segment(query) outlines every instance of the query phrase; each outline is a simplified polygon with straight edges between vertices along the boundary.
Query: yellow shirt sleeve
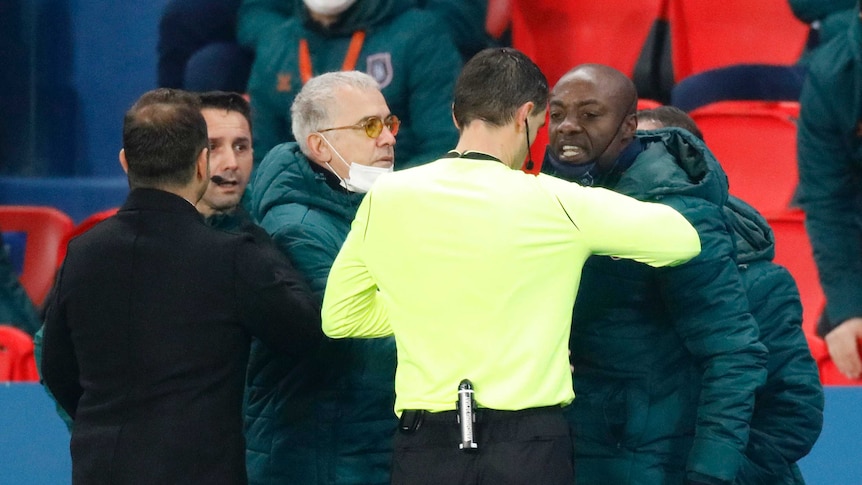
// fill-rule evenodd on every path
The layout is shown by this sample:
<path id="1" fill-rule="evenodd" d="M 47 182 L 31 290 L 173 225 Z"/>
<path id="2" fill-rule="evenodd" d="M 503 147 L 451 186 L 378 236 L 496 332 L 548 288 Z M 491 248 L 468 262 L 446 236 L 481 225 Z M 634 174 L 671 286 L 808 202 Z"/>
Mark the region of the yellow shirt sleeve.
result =
<path id="1" fill-rule="evenodd" d="M 657 267 L 679 265 L 697 256 L 701 249 L 699 236 L 696 230 L 679 212 L 664 204 L 645 202 L 602 188 L 586 187 L 542 175 L 544 185 L 554 193 L 563 209 L 584 237 L 590 251 L 595 254 L 631 259 Z"/>
<path id="2" fill-rule="evenodd" d="M 324 333 L 331 338 L 357 337 L 372 338 L 389 336 L 393 333 L 386 308 L 382 300 L 376 284 L 370 274 L 361 256 L 372 195 L 368 194 L 363 201 L 351 226 L 351 230 L 333 264 L 328 278 L 322 306 L 322 328 Z"/>

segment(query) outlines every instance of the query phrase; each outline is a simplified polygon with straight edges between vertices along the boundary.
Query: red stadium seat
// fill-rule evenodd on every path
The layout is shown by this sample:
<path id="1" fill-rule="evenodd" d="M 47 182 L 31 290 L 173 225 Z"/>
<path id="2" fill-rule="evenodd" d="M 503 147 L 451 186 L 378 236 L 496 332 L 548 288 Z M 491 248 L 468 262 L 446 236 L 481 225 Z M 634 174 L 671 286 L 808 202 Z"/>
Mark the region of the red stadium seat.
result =
<path id="1" fill-rule="evenodd" d="M 485 30 L 493 39 L 500 39 L 511 25 L 512 9 L 512 0 L 488 0 L 487 5 L 487 12 L 485 22 Z"/>
<path id="2" fill-rule="evenodd" d="M 66 249 L 70 240 L 75 237 L 87 231 L 100 222 L 114 215 L 118 210 L 118 208 L 111 208 L 93 214 L 89 216 L 73 228 L 73 229 L 67 236 L 62 244 L 61 255 L 59 263 L 61 263 L 65 257 Z"/>
<path id="3" fill-rule="evenodd" d="M 12 326 L 0 324 L 0 382 L 37 382 L 39 378 L 34 355 L 34 346 L 32 338 L 26 333 Z"/>
<path id="4" fill-rule="evenodd" d="M 743 199 L 767 216 L 787 210 L 792 200 L 798 181 L 798 173 L 796 159 L 796 121 L 800 105 L 795 102 L 740 101 L 722 101 L 699 108 L 689 113 L 703 133 L 706 142 L 721 164 L 728 176 L 731 193 Z"/>
<path id="5" fill-rule="evenodd" d="M 774 232 L 776 243 L 775 262 L 787 268 L 795 279 L 801 296 L 803 308 L 803 330 L 820 373 L 821 381 L 824 385 L 862 385 L 862 380 L 850 380 L 839 373 L 831 360 L 825 343 L 816 333 L 816 326 L 825 305 L 825 297 L 821 288 L 811 246 L 804 225 L 804 216 L 800 210 L 792 210 L 784 213 L 770 216 L 768 220 Z"/>
<path id="6" fill-rule="evenodd" d="M 652 109 L 662 106 L 662 103 L 658 101 L 649 99 L 639 99 L 637 103 L 637 111 Z"/>
<path id="7" fill-rule="evenodd" d="M 807 233 L 804 227 L 804 214 L 799 209 L 787 211 L 781 214 L 774 214 L 768 217 L 768 221 L 773 230 L 775 238 L 775 256 L 774 261 L 788 269 L 795 279 L 802 298 L 803 308 L 803 325 L 806 335 L 816 335 L 816 326 L 825 304 L 825 298 L 819 282 L 819 278 L 810 243 Z"/>
<path id="8" fill-rule="evenodd" d="M 823 385 L 844 386 L 858 386 L 862 385 L 862 379 L 852 379 L 848 378 L 839 372 L 833 361 L 827 357 L 818 363 L 821 382 Z"/>
<path id="9" fill-rule="evenodd" d="M 35 305 L 40 307 L 53 284 L 55 273 L 64 250 L 63 244 L 68 234 L 73 230 L 74 224 L 70 217 L 61 211 L 51 207 L 37 206 L 0 206 L 0 228 L 5 232 L 18 232 L 26 234 L 23 267 L 20 279 L 22 285 Z"/>
<path id="10" fill-rule="evenodd" d="M 712 0 L 671 0 L 668 13 L 671 31 L 671 46 L 674 78 L 677 82 L 690 75 L 719 67 L 743 63 L 792 65 L 796 62 L 804 49 L 808 33 L 808 26 L 794 17 L 787 0 L 727 0 L 719 2 Z"/>
<path id="11" fill-rule="evenodd" d="M 553 86 L 563 74 L 576 65 L 584 63 L 600 63 L 612 66 L 631 76 L 653 22 L 661 15 L 665 0 L 607 0 L 599 2 L 567 2 L 555 0 L 512 0 L 512 45 L 529 56 L 542 70 Z"/>

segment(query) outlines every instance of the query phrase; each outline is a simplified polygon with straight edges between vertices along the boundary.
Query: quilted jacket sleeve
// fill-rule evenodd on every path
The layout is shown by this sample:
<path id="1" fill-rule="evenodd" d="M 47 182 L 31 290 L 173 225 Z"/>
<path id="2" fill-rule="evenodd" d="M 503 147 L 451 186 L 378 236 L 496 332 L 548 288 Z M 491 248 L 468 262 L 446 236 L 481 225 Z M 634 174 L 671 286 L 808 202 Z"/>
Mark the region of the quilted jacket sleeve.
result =
<path id="1" fill-rule="evenodd" d="M 748 303 L 735 261 L 735 252 L 732 237 L 719 207 L 700 199 L 687 198 L 675 206 L 695 226 L 701 238 L 702 253 L 686 264 L 660 270 L 659 283 L 677 332 L 702 370 L 702 382 L 694 442 L 688 458 L 687 475 L 689 480 L 706 483 L 730 483 L 734 478 L 743 459 L 749 433 L 749 422 L 754 408 L 755 392 L 765 379 L 766 350 L 758 340 L 758 328 L 748 309 Z"/>
<path id="2" fill-rule="evenodd" d="M 833 327 L 851 317 L 862 316 L 862 230 L 856 220 L 859 211 L 857 200 L 862 189 L 858 181 L 862 171 L 859 161 L 862 156 L 862 144 L 859 137 L 854 137 L 858 107 L 858 72 L 861 67 L 850 62 L 848 48 L 829 52 L 822 52 L 813 64 L 802 91 L 798 136 L 799 188 L 799 201 L 806 214 L 806 228 L 810 237 L 822 285 L 827 298 L 827 313 Z M 831 43 L 828 48 L 841 47 L 841 43 Z M 824 335 L 832 328 L 821 328 Z"/>
<path id="3" fill-rule="evenodd" d="M 824 396 L 817 369 L 801 327 L 802 306 L 795 282 L 787 269 L 762 260 L 742 269 L 752 313 L 758 321 L 760 336 L 769 353 L 767 364 L 768 375 L 766 383 L 757 394 L 746 458 L 737 479 L 738 484 L 766 483 L 788 473 L 791 466 L 810 451 L 821 432 L 823 421 Z"/>

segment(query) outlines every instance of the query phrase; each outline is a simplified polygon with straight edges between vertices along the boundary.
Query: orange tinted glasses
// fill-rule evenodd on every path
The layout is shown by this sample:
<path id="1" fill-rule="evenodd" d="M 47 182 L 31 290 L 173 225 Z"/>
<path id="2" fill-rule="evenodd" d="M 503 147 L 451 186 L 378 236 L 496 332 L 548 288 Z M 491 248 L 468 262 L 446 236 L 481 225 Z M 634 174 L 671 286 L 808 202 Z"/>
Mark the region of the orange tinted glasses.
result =
<path id="1" fill-rule="evenodd" d="M 369 138 L 375 138 L 379 137 L 383 130 L 384 126 L 391 132 L 393 136 L 397 135 L 400 125 L 400 119 L 394 115 L 390 115 L 385 118 L 381 118 L 376 116 L 366 118 L 354 125 L 344 126 L 318 130 L 320 133 L 328 131 L 347 129 L 362 129 Z"/>

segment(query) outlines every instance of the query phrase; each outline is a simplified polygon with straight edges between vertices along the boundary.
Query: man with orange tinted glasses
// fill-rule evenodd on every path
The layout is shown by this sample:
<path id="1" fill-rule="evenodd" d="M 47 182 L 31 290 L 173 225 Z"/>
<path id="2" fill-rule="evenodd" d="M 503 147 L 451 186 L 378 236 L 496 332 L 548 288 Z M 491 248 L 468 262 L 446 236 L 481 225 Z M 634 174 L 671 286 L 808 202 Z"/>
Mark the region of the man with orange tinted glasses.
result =
<path id="1" fill-rule="evenodd" d="M 336 483 L 389 484 L 391 438 L 398 422 L 392 412 L 394 398 L 395 344 L 390 339 L 325 341 L 310 358 L 298 360 L 278 355 L 256 342 L 253 347 L 248 375 L 246 430 L 249 483 L 331 484 Z M 399 120 L 390 111 L 375 80 L 362 72 L 332 72 L 310 79 L 296 97 L 290 112 L 295 141 L 274 147 L 255 170 L 249 193 L 252 213 L 305 276 L 319 302 L 323 296 L 329 270 L 347 234 L 361 200 L 380 174 L 392 171 Z"/>

